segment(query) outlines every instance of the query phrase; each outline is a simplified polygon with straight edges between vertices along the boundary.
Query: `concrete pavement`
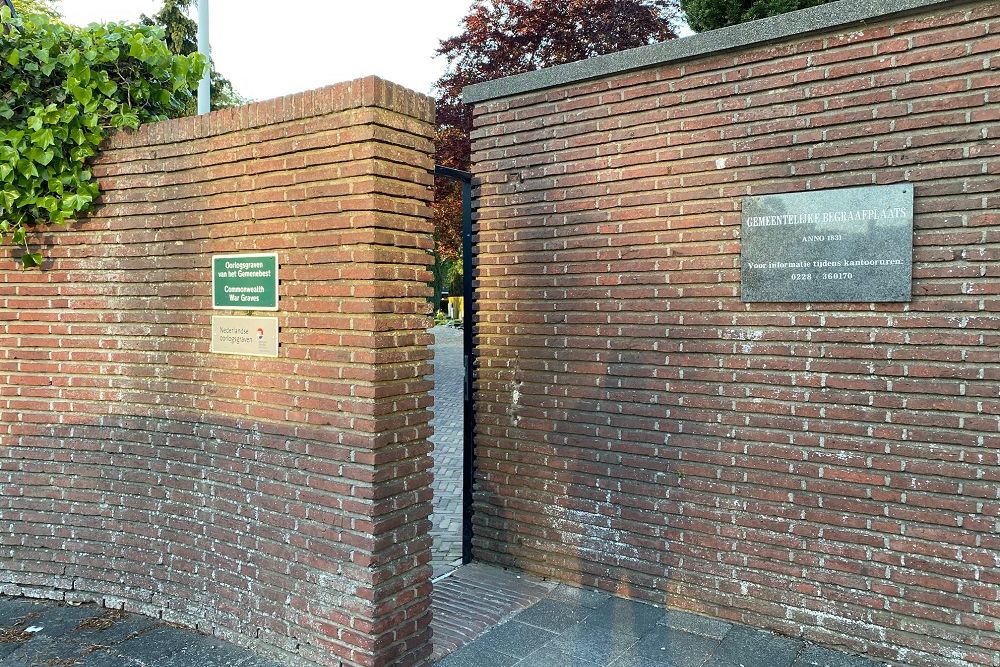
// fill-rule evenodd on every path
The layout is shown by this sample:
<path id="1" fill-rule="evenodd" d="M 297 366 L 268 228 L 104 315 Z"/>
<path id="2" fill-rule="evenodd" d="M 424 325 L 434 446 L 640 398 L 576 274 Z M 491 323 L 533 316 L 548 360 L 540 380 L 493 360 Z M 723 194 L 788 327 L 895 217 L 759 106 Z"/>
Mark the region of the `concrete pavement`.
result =
<path id="1" fill-rule="evenodd" d="M 143 616 L 103 608 L 93 604 L 77 605 L 47 601 L 0 597 L 0 667 L 281 667 L 278 663 L 272 662 L 231 644 Z"/>

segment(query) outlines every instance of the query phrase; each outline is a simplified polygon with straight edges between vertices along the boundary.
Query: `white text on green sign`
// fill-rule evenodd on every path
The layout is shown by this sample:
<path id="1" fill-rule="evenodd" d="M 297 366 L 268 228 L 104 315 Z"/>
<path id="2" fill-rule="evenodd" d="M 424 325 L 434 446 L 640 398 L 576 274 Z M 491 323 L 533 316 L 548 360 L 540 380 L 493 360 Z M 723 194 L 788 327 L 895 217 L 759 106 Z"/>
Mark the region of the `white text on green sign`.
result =
<path id="1" fill-rule="evenodd" d="M 262 254 L 212 256 L 213 308 L 218 309 L 251 310 L 278 310 L 278 261 L 276 253 Z"/>

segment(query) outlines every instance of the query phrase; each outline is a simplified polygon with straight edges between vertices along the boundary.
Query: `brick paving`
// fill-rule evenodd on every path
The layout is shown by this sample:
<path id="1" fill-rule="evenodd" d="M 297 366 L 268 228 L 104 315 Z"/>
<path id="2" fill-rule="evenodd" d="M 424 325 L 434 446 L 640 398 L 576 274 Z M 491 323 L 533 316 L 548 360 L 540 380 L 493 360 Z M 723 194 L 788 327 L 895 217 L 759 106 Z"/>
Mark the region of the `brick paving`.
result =
<path id="1" fill-rule="evenodd" d="M 523 574 L 481 564 L 469 564 L 461 568 L 462 502 L 464 423 L 463 387 L 464 373 L 462 329 L 436 325 L 430 330 L 434 337 L 434 411 L 433 424 L 434 499 L 432 563 L 435 581 L 432 599 L 433 660 L 437 660 L 467 644 L 494 626 L 542 599 L 557 585 L 540 581 Z"/>
<path id="2" fill-rule="evenodd" d="M 526 609 L 550 593 L 557 585 L 552 582 L 544 582 L 523 574 L 488 565 L 472 563 L 455 570 L 451 575 L 435 582 L 432 600 L 433 656 L 434 661 L 468 644 L 474 639 L 519 611 Z"/>
<path id="3" fill-rule="evenodd" d="M 434 513 L 432 519 L 432 564 L 435 578 L 442 576 L 459 564 L 462 554 L 462 504 L 464 415 L 463 392 L 464 367 L 463 356 L 463 330 L 445 326 L 435 326 L 430 331 L 434 336 L 434 415 L 431 421 L 433 428 Z"/>

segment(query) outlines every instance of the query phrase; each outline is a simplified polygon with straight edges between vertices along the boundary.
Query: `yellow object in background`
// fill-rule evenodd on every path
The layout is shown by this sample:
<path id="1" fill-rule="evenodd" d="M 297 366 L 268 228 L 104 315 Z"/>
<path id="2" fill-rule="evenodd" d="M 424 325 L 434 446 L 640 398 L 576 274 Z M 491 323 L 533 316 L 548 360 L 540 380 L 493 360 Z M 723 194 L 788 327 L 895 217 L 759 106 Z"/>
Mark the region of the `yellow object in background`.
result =
<path id="1" fill-rule="evenodd" d="M 449 318 L 452 319 L 464 319 L 464 297 L 448 297 L 447 313 Z"/>

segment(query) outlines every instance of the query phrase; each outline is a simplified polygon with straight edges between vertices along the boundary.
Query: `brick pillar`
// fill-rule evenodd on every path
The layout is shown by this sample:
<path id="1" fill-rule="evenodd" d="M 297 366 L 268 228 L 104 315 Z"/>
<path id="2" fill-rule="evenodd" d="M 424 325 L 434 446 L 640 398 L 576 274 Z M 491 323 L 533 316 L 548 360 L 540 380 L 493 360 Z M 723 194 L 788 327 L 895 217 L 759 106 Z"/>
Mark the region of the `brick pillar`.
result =
<path id="1" fill-rule="evenodd" d="M 0 260 L 0 450 L 0 593 L 73 600 L 93 600 L 201 629 L 296 665 L 407 666 L 425 664 L 430 654 L 430 564 L 429 323 L 433 100 L 373 77 L 199 117 L 159 123 L 111 137 L 93 167 L 104 192 L 95 215 L 41 238 L 48 261 L 43 271 L 17 271 L 12 256 Z M 209 352 L 212 309 L 210 268 L 212 254 L 277 252 L 280 267 L 279 358 L 220 355 Z"/>

